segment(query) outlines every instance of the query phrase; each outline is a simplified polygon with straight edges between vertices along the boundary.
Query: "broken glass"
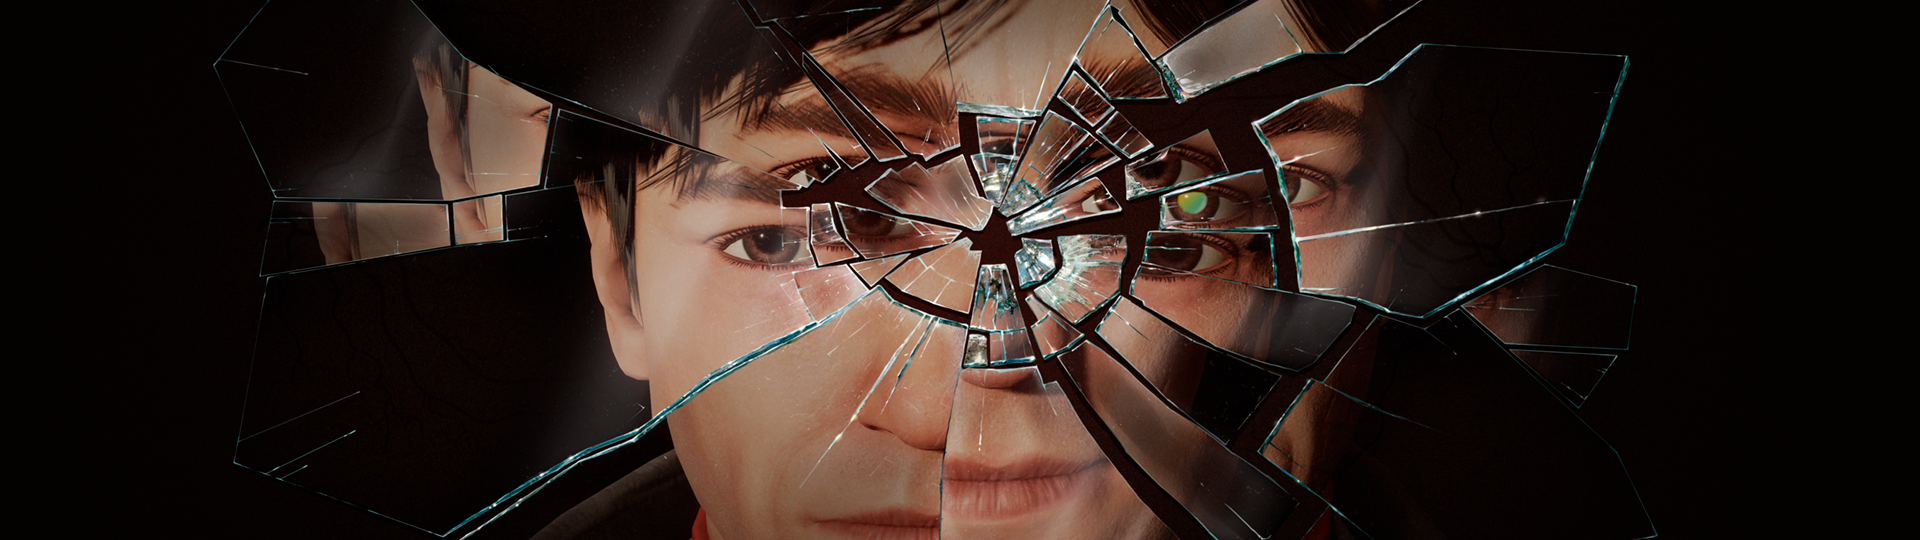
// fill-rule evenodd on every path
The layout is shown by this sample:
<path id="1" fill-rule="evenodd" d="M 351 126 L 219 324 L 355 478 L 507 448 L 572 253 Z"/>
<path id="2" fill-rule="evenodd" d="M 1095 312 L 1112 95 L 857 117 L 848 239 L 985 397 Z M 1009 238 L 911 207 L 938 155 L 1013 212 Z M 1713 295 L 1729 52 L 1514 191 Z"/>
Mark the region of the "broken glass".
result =
<path id="1" fill-rule="evenodd" d="M 1439 312 L 1556 248 L 1563 240 L 1626 64 L 1624 57 L 1422 45 L 1374 83 L 1341 87 L 1288 105 L 1254 124 L 1282 176 L 1287 194 L 1303 289 L 1357 299 L 1404 314 L 1422 316 Z"/>
<path id="2" fill-rule="evenodd" d="M 538 186 L 552 105 L 493 72 L 469 61 L 408 1 L 383 1 L 340 6 L 321 3 L 284 5 L 262 12 L 214 65 L 275 197 L 454 200 Z M 373 25 L 353 35 L 338 33 L 327 21 Z"/>
<path id="3" fill-rule="evenodd" d="M 1051 276 L 1057 267 L 1052 241 L 1044 239 L 1021 238 L 1022 247 L 1015 255 L 1020 288 L 1029 288 Z"/>
<path id="4" fill-rule="evenodd" d="M 454 244 L 467 244 L 491 242 L 503 240 L 505 228 L 502 196 L 496 195 L 473 200 L 457 202 L 449 205 L 454 225 Z"/>
<path id="5" fill-rule="evenodd" d="M 833 218 L 833 204 L 819 203 L 810 206 L 808 213 L 808 236 L 813 259 L 816 265 L 826 265 L 859 257 L 839 230 Z"/>
<path id="6" fill-rule="evenodd" d="M 1138 39 L 1144 52 L 1151 57 L 1158 58 L 1167 52 L 1168 48 L 1181 41 L 1210 22 L 1217 20 L 1249 0 L 1228 0 L 1220 2 L 1189 2 L 1172 9 L 1160 8 L 1143 0 L 1119 0 L 1114 2 L 1116 9 L 1128 18 L 1122 19 Z M 1143 16 L 1152 12 L 1155 16 Z"/>
<path id="7" fill-rule="evenodd" d="M 1272 479 L 1210 437 L 1206 431 L 1167 405 L 1115 360 L 1097 348 L 1084 343 L 1059 358 L 1099 418 L 1106 423 L 1125 452 L 1216 538 L 1257 540 L 1270 537 L 1298 503 Z"/>
<path id="8" fill-rule="evenodd" d="M 812 319 L 818 321 L 848 305 L 869 289 L 849 265 L 835 265 L 796 271 L 791 275 L 796 288 Z"/>
<path id="9" fill-rule="evenodd" d="M 1397 14 L 1411 8 L 1412 3 L 1397 11 L 1385 5 L 1306 4 L 1281 0 L 1259 0 L 1222 19 L 1177 45 L 1158 59 L 1175 80 L 1179 100 L 1184 101 L 1211 89 L 1261 70 L 1301 53 L 1345 51 Z M 1303 19 L 1316 24 L 1302 24 Z"/>
<path id="10" fill-rule="evenodd" d="M 1549 265 L 1543 265 L 1461 306 L 1508 345 L 1527 345 L 1611 349 L 1628 349 L 1630 332 L 1637 287 L 1631 285 Z"/>
<path id="11" fill-rule="evenodd" d="M 1133 158 L 1151 149 L 1155 145 L 1129 123 L 1124 115 L 1115 112 L 1097 131 L 1100 139 L 1120 150 L 1122 154 L 1128 158 Z"/>
<path id="12" fill-rule="evenodd" d="M 959 225 L 977 231 L 982 229 L 992 214 L 993 203 L 977 194 L 974 181 L 967 176 L 965 159 L 951 159 L 929 170 L 916 163 L 904 169 L 890 170 L 865 189 L 868 194 L 888 207 L 906 214 L 921 216 Z"/>
<path id="13" fill-rule="evenodd" d="M 1076 63 L 1090 75 L 1097 88 L 1110 99 L 1161 98 L 1167 95 L 1160 73 L 1148 59 L 1143 48 L 1128 29 L 1119 10 L 1109 7 L 1106 16 L 1096 25 L 1076 56 Z"/>
<path id="14" fill-rule="evenodd" d="M 1329 377 L 1345 380 L 1334 387 L 1315 381 L 1295 400 L 1263 448 L 1263 454 L 1307 488 L 1320 495 L 1371 537 L 1436 537 L 1477 538 L 1548 537 L 1643 538 L 1655 533 L 1614 451 L 1581 420 L 1463 314 L 1455 313 L 1424 329 L 1380 318 L 1373 350 L 1344 356 Z"/>
<path id="15" fill-rule="evenodd" d="M 1149 231 L 1140 279 L 1171 281 L 1192 277 L 1202 277 L 1229 281 L 1267 289 L 1276 289 L 1278 285 L 1272 237 L 1269 233 L 1254 233 Z"/>
<path id="16" fill-rule="evenodd" d="M 987 116 L 978 116 L 976 120 L 977 134 L 979 149 L 983 153 L 1014 157 L 1021 155 L 1037 124 L 1033 119 L 1015 118 L 1002 118 Z"/>
<path id="17" fill-rule="evenodd" d="M 1032 295 L 1027 295 L 1025 301 L 1030 311 L 1037 317 L 1037 321 L 1031 326 L 1031 334 L 1035 339 L 1042 358 L 1052 358 L 1070 349 L 1084 340 L 1084 336 L 1068 322 Z"/>
<path id="18" fill-rule="evenodd" d="M 288 202 L 276 201 L 270 218 L 268 239 L 260 274 L 265 275 L 450 246 L 451 241 L 448 206 L 443 204 Z"/>
<path id="19" fill-rule="evenodd" d="M 959 230 L 834 202 L 838 210 L 841 223 L 846 227 L 846 239 L 865 259 L 905 252 L 949 243 L 959 234 Z"/>
<path id="20" fill-rule="evenodd" d="M 1015 288 L 1012 276 L 1004 264 L 981 265 L 973 300 L 970 325 L 987 338 L 986 365 L 994 367 L 1035 361 L 1036 357 L 1023 317 L 1015 300 Z"/>
<path id="21" fill-rule="evenodd" d="M 1354 307 L 1343 303 L 1229 281 L 1186 276 L 1158 277 L 1144 271 L 1135 279 L 1130 293 L 1145 306 L 1183 328 L 1209 345 L 1241 358 L 1284 369 L 1299 370 L 1311 365 L 1344 330 L 1353 316 Z"/>
<path id="22" fill-rule="evenodd" d="M 1163 195 L 1160 223 L 1163 229 L 1178 230 L 1234 231 L 1271 229 L 1279 227 L 1279 218 L 1275 212 L 1272 197 L 1263 171 L 1248 171 L 1204 182 Z"/>
<path id="23" fill-rule="evenodd" d="M 1007 188 L 1007 192 L 999 202 L 999 208 L 1003 214 L 1011 215 L 1024 210 L 1043 198 L 1068 185 L 1072 179 L 1054 173 L 1059 166 L 1080 155 L 1088 145 L 1097 144 L 1089 132 L 1058 114 L 1049 112 L 1036 131 L 1032 144 L 1014 169 L 1015 174 Z"/>
<path id="24" fill-rule="evenodd" d="M 1106 458 L 1077 415 L 1059 383 L 1043 383 L 1039 368 L 1024 367 L 1008 369 L 963 369 L 955 388 L 944 458 L 942 488 L 941 538 L 1171 538 L 1171 534 L 1132 490 L 1117 468 Z M 1045 482 L 1045 492 L 1028 490 L 1028 485 Z"/>
<path id="25" fill-rule="evenodd" d="M 1126 254 L 1126 237 L 1117 235 L 1076 235 L 1055 238 L 1061 252 L 1061 267 L 1052 278 L 1035 289 L 1033 294 L 1066 318 L 1071 324 L 1077 324 L 1112 299 L 1119 289 L 1123 262 Z"/>
<path id="26" fill-rule="evenodd" d="M 1615 360 L 1618 355 L 1526 350 L 1514 349 L 1512 353 L 1562 393 L 1576 408 L 1581 407 Z"/>
<path id="27" fill-rule="evenodd" d="M 913 254 L 903 253 L 891 256 L 854 262 L 849 264 L 856 273 L 869 287 L 876 286 L 886 276 L 904 263 Z"/>
<path id="28" fill-rule="evenodd" d="M 961 111 L 1013 117 L 1039 116 L 1067 73 L 1077 51 L 1087 34 L 1105 10 L 1104 1 L 1075 0 L 1034 6 L 994 3 L 968 3 L 951 10 L 943 19 L 941 29 L 947 41 L 951 71 Z"/>
<path id="29" fill-rule="evenodd" d="M 940 306 L 962 313 L 969 313 L 980 261 L 980 252 L 971 250 L 971 239 L 962 238 L 957 241 L 911 259 L 885 278 L 906 293 Z"/>
<path id="30" fill-rule="evenodd" d="M 1064 191 L 1033 207 L 1028 211 L 1007 221 L 1010 234 L 1021 235 L 1061 224 L 1103 215 L 1116 214 L 1121 211 L 1119 202 L 1115 200 L 1098 178 L 1088 178 L 1079 185 Z"/>
<path id="31" fill-rule="evenodd" d="M 1011 180 L 1014 168 L 1018 161 L 1017 157 L 986 153 L 970 155 L 972 165 L 985 197 L 996 204 L 1002 199 L 1008 184 Z"/>
<path id="32" fill-rule="evenodd" d="M 1088 125 L 1101 125 L 1114 110 L 1097 90 L 1079 72 L 1072 72 L 1066 79 L 1056 97 L 1077 114 Z"/>
<path id="33" fill-rule="evenodd" d="M 1224 157 L 1220 155 L 1210 131 L 1204 131 L 1166 148 L 1152 157 L 1135 162 L 1126 166 L 1126 199 L 1131 200 L 1218 177 L 1227 173 Z"/>
<path id="34" fill-rule="evenodd" d="M 1280 378 L 1276 375 L 1192 341 L 1129 299 L 1121 298 L 1107 313 L 1096 331 L 1102 339 L 1164 397 L 1221 441 L 1231 441 Z"/>

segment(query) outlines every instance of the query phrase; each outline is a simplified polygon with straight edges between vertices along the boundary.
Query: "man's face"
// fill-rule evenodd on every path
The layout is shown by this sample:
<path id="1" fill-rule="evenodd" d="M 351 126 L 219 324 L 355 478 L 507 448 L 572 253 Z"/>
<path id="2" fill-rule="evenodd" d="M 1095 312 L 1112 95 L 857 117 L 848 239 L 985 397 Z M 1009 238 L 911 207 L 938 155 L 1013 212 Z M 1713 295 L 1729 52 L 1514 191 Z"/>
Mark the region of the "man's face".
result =
<path id="1" fill-rule="evenodd" d="M 713 160 L 687 190 L 661 184 L 636 195 L 633 295 L 656 412 L 665 413 L 682 394 L 700 392 L 670 417 L 676 447 L 713 530 L 726 538 L 934 537 L 938 533 L 985 537 L 1104 538 L 1157 535 L 1166 532 L 1100 451 L 1057 386 L 1044 385 L 1037 368 L 960 369 L 969 323 L 966 308 L 931 314 L 907 305 L 911 282 L 877 287 L 876 275 L 829 263 L 855 256 L 844 244 L 821 244 L 806 204 L 787 205 L 794 188 L 833 168 L 835 152 L 848 164 L 864 161 L 857 139 L 838 126 L 828 99 L 805 82 L 778 95 L 777 108 L 813 126 L 747 121 L 737 109 L 709 115 L 700 123 L 699 147 L 737 161 Z M 1045 106 L 1102 4 L 1082 2 L 1033 4 L 986 14 L 950 13 L 947 22 L 979 14 L 970 27 L 933 25 L 875 45 L 828 41 L 812 48 L 814 59 L 911 153 L 931 167 L 963 159 L 959 139 L 972 136 L 949 105 L 956 101 L 1033 109 Z M 1257 309 L 1247 287 L 1275 288 L 1275 243 L 1264 233 L 1211 231 L 1278 225 L 1267 176 L 1252 174 L 1189 188 L 1187 182 L 1229 173 L 1210 144 L 1168 142 L 1133 163 L 1149 188 L 1180 188 L 1196 195 L 1169 198 L 1170 227 L 1202 229 L 1156 237 L 1138 282 L 1167 300 L 1151 306 L 1203 337 L 1238 333 L 1236 311 Z M 912 247 L 924 233 L 897 222 L 865 223 L 841 215 L 839 235 L 858 245 Z M 1305 146 L 1337 147 L 1300 161 L 1323 169 L 1352 168 L 1359 151 L 1324 133 L 1288 133 Z M 969 261 L 920 276 L 973 284 L 980 267 Z M 858 195 L 842 203 L 899 215 L 889 206 Z M 1089 198 L 1064 204 L 1081 213 L 1112 210 Z M 910 196 L 948 197 L 937 185 L 908 185 Z M 1121 63 L 1089 53 L 1080 60 L 1090 66 Z M 901 170 L 906 161 L 867 165 Z M 733 372 L 735 358 L 753 358 Z M 949 41 L 971 32 L 964 45 Z"/>

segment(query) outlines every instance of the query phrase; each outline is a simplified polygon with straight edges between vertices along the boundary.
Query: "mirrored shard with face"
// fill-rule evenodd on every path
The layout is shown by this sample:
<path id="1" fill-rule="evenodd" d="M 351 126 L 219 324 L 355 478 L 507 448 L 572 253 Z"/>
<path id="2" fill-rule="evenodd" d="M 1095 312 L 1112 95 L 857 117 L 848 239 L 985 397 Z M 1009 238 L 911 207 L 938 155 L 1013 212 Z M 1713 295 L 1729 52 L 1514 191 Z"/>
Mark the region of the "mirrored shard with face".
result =
<path id="1" fill-rule="evenodd" d="M 1136 289 L 1140 279 L 1174 282 L 1190 278 L 1210 278 L 1270 289 L 1278 288 L 1272 236 L 1268 233 L 1196 232 L 1150 231 L 1141 270 L 1136 280 Z"/>
<path id="2" fill-rule="evenodd" d="M 1022 247 L 1015 255 L 1020 288 L 1029 288 L 1051 276 L 1057 267 L 1053 245 L 1050 240 L 1029 238 L 1021 238 Z"/>
<path id="3" fill-rule="evenodd" d="M 1056 97 L 1078 115 L 1085 124 L 1097 126 L 1103 124 L 1114 111 L 1095 87 L 1076 71 L 1066 78 Z"/>
<path id="4" fill-rule="evenodd" d="M 999 209 L 1006 215 L 1017 214 L 1067 185 L 1073 179 L 1064 174 L 1056 174 L 1056 169 L 1078 157 L 1092 145 L 1098 144 L 1089 132 L 1058 114 L 1049 113 L 1038 128 L 1031 145 L 1018 163 L 1006 193 L 999 202 Z"/>
<path id="5" fill-rule="evenodd" d="M 811 206 L 808 212 L 808 236 L 812 253 L 812 257 L 816 264 L 825 265 L 852 259 L 860 256 L 849 244 L 840 231 L 833 217 L 833 204 L 819 203 Z M 777 237 L 769 235 L 757 235 L 746 239 L 760 249 L 778 249 L 785 244 Z"/>
<path id="6" fill-rule="evenodd" d="M 1061 266 L 1054 277 L 1035 289 L 1033 294 L 1075 325 L 1111 300 L 1119 290 L 1122 266 L 1126 253 L 1126 237 L 1115 235 L 1077 235 L 1056 238 L 1061 254 Z"/>
<path id="7" fill-rule="evenodd" d="M 260 270 L 261 276 L 449 246 L 451 237 L 448 206 L 441 204 L 275 202 L 269 224 L 269 235 Z"/>
<path id="8" fill-rule="evenodd" d="M 1132 200 L 1210 179 L 1226 174 L 1225 160 L 1220 154 L 1209 130 L 1198 134 L 1174 144 L 1148 158 L 1129 164 L 1126 168 L 1126 200 Z"/>
<path id="9" fill-rule="evenodd" d="M 1129 299 L 1121 298 L 1107 313 L 1098 327 L 1098 334 L 1159 393 L 1219 440 L 1231 442 L 1280 377 L 1231 356 L 1211 349 L 1188 338 Z"/>
<path id="10" fill-rule="evenodd" d="M 1229 231 L 1273 229 L 1279 227 L 1279 219 L 1275 211 L 1268 183 L 1262 170 L 1227 176 L 1173 191 L 1161 196 L 1162 205 L 1160 223 L 1163 230 Z"/>
<path id="11" fill-rule="evenodd" d="M 1025 150 L 1037 124 L 1035 120 L 1022 118 L 1001 118 L 989 116 L 978 116 L 976 121 L 978 144 L 982 153 L 1017 157 Z"/>
<path id="12" fill-rule="evenodd" d="M 880 280 L 899 267 L 909 258 L 911 254 L 904 253 L 891 256 L 854 262 L 849 265 L 856 273 L 869 287 L 877 286 Z"/>
<path id="13" fill-rule="evenodd" d="M 1091 178 L 1046 200 L 1008 221 L 1008 229 L 1011 234 L 1022 235 L 1064 223 L 1120 212 L 1120 207 L 1099 179 Z"/>
<path id="14" fill-rule="evenodd" d="M 1626 63 L 1623 57 L 1438 46 L 1420 46 L 1375 83 L 1345 87 L 1292 104 L 1255 124 L 1284 179 L 1298 257 L 1300 289 L 1353 298 L 1402 314 L 1433 315 L 1561 245 Z M 1394 276 L 1391 288 L 1376 284 L 1385 275 Z"/>
<path id="15" fill-rule="evenodd" d="M 905 169 L 891 170 L 866 188 L 867 194 L 888 207 L 906 214 L 920 216 L 958 225 L 977 231 L 983 228 L 992 214 L 993 203 L 977 194 L 975 182 L 968 176 L 965 159 L 954 158 L 929 170 L 916 163 Z"/>
<path id="16" fill-rule="evenodd" d="M 1155 278 L 1144 270 L 1135 280 L 1129 293 L 1143 305 L 1183 328 L 1205 343 L 1239 358 L 1291 370 L 1303 369 L 1315 361 L 1347 326 L 1355 310 L 1348 304 L 1228 281 L 1188 277 L 1180 279 Z"/>
<path id="17" fill-rule="evenodd" d="M 846 241 L 866 259 L 905 252 L 948 243 L 958 236 L 959 230 L 834 202 L 842 224 L 846 227 Z"/>
<path id="18" fill-rule="evenodd" d="M 885 278 L 906 293 L 943 307 L 962 313 L 969 313 L 980 261 L 980 252 L 971 250 L 971 239 L 963 238 L 957 241 L 911 259 Z"/>
<path id="19" fill-rule="evenodd" d="M 1632 316 L 1637 290 L 1635 286 L 1550 265 L 1543 265 L 1461 306 L 1504 343 L 1515 346 L 1543 346 L 1625 350 L 1629 345 Z"/>
<path id="20" fill-rule="evenodd" d="M 998 202 L 1003 199 L 1008 185 L 1012 180 L 1014 169 L 1018 161 L 1018 157 L 983 153 L 968 156 L 985 198 L 995 203 L 998 211 Z"/>
<path id="21" fill-rule="evenodd" d="M 1287 492 L 1265 474 L 1215 441 L 1206 431 L 1166 405 L 1114 359 L 1097 348 L 1084 343 L 1060 359 L 1100 419 L 1110 428 L 1126 453 L 1215 537 L 1255 540 L 1271 536 L 1297 503 Z"/>
<path id="22" fill-rule="evenodd" d="M 1034 338 L 1043 359 L 1052 358 L 1067 351 L 1084 340 L 1084 336 L 1073 325 L 1030 293 L 1024 300 L 1030 310 L 1038 319 L 1031 327 L 1031 334 Z"/>

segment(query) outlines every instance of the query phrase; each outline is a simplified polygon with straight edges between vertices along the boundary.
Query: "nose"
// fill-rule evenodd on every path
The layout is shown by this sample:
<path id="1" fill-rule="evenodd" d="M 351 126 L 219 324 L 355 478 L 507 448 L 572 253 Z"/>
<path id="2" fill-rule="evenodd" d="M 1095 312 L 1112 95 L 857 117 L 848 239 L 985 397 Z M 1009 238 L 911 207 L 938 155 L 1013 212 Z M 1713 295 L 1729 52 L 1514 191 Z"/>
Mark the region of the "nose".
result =
<path id="1" fill-rule="evenodd" d="M 888 433 L 914 449 L 944 452 L 954 391 L 965 341 L 965 331 L 957 326 L 935 323 L 926 328 L 926 340 L 911 350 L 902 352 L 883 381 L 861 406 L 857 421 L 867 428 Z"/>

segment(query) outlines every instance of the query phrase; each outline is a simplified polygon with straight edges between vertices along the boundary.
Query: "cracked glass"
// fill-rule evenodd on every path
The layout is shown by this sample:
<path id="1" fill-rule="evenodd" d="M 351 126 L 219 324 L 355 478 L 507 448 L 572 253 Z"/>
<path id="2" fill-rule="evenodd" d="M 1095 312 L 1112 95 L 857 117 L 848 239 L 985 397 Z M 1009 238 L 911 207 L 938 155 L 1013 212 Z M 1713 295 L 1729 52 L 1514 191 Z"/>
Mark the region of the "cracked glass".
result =
<path id="1" fill-rule="evenodd" d="M 1333 536 L 1566 536 L 1543 522 L 1590 519 L 1603 538 L 1651 532 L 1618 463 L 1590 459 L 1610 449 L 1572 416 L 1625 347 L 1633 287 L 1537 263 L 1563 240 L 1625 58 L 1416 44 L 1419 26 L 1387 24 L 1412 4 L 1306 0 L 1053 2 L 676 2 L 518 10 L 395 1 L 342 6 L 277 0 L 215 65 L 274 198 L 260 272 L 270 278 L 234 463 L 438 536 L 826 538 L 904 537 L 1279 538 Z M 1376 32 L 1399 32 L 1366 53 L 1339 54 Z"/>

